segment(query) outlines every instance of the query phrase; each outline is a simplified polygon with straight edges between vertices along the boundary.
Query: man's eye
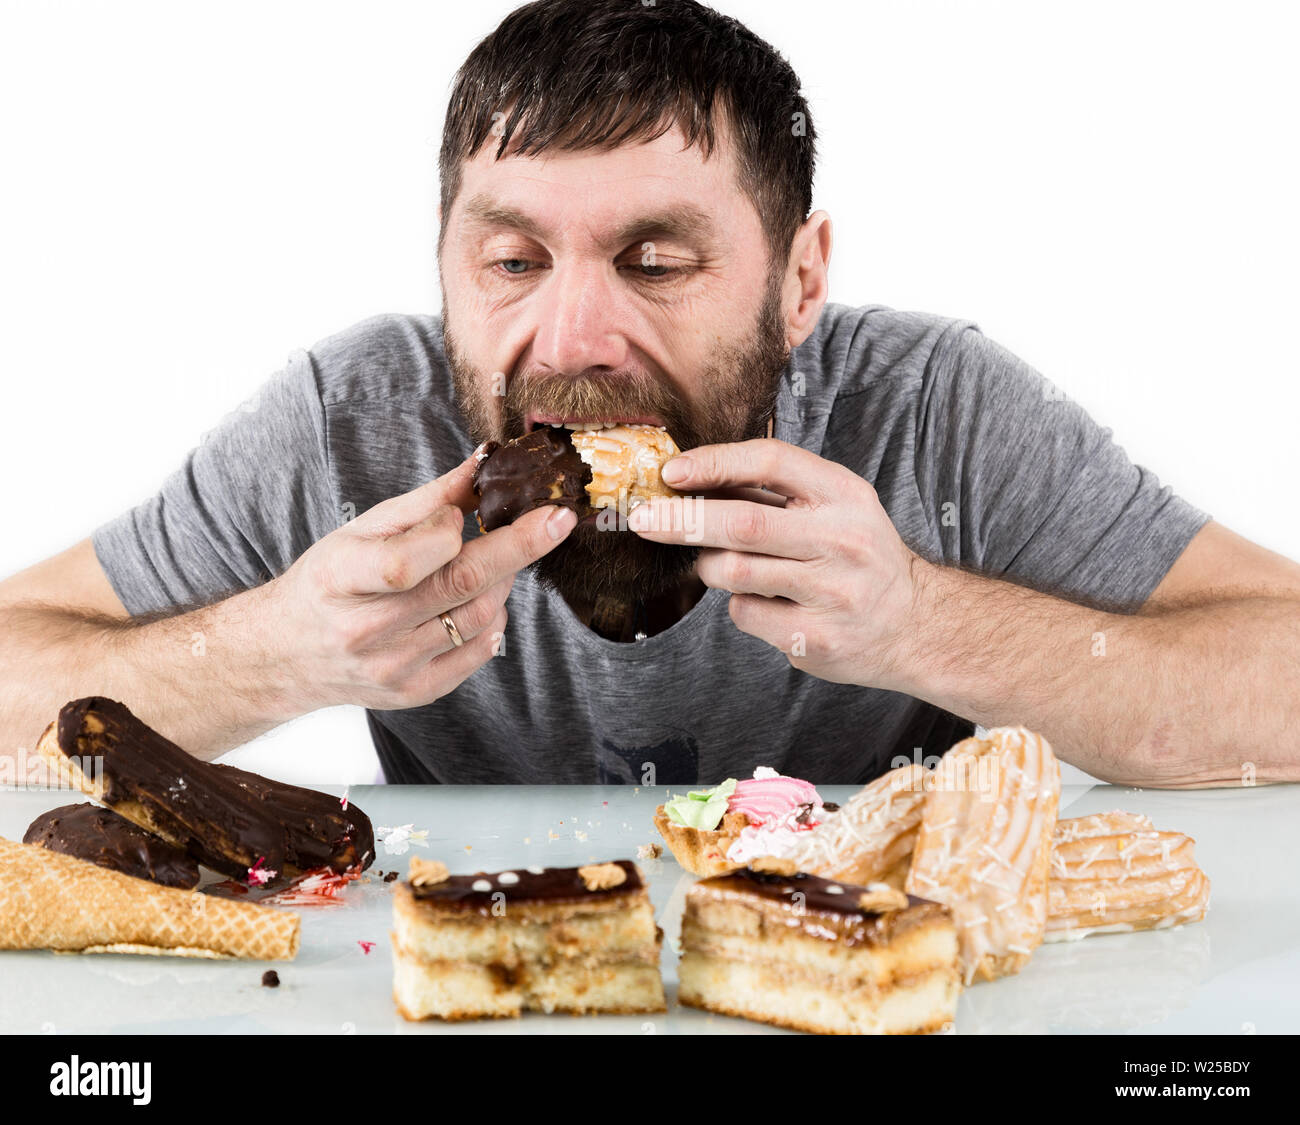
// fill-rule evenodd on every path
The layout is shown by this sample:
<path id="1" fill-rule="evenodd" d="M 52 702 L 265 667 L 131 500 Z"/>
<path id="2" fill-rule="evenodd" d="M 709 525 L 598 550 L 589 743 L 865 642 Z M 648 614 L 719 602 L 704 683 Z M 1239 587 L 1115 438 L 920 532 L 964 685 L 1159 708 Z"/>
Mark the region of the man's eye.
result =
<path id="1" fill-rule="evenodd" d="M 496 264 L 504 269 L 507 274 L 517 276 L 525 272 L 529 263 L 521 259 L 507 259 L 496 262 Z M 517 269 L 513 267 L 521 267 Z"/>
<path id="2" fill-rule="evenodd" d="M 677 268 L 659 264 L 649 264 L 638 262 L 625 267 L 637 271 L 639 275 L 645 279 L 656 279 L 669 277 L 678 272 Z"/>

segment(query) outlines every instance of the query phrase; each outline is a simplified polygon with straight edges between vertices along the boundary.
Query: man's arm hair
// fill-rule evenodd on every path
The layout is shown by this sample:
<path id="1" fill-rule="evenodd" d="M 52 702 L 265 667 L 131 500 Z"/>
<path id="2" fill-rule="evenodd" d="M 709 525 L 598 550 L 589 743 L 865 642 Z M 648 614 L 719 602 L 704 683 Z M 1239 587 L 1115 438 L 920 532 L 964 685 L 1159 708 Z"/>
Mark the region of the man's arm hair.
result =
<path id="1" fill-rule="evenodd" d="M 1211 599 L 1186 594 L 1128 615 L 1084 606 L 1000 580 L 939 567 L 926 569 L 916 594 L 927 626 L 912 641 L 912 661 L 921 671 L 914 694 L 987 726 L 1022 724 L 1045 734 L 1061 758 L 1106 781 L 1152 787 L 1185 788 L 1300 780 L 1300 702 L 1289 689 L 1300 663 L 1300 594 L 1285 590 L 1236 589 Z"/>
<path id="2" fill-rule="evenodd" d="M 126 704 L 137 716 L 196 757 L 211 758 L 294 716 L 283 711 L 277 662 L 264 645 L 265 630 L 257 628 L 272 592 L 258 587 L 200 607 L 181 606 L 125 618 L 95 609 L 32 599 L 0 603 L 0 760 L 32 756 L 40 735 L 66 701 L 91 695 L 109 696 Z"/>

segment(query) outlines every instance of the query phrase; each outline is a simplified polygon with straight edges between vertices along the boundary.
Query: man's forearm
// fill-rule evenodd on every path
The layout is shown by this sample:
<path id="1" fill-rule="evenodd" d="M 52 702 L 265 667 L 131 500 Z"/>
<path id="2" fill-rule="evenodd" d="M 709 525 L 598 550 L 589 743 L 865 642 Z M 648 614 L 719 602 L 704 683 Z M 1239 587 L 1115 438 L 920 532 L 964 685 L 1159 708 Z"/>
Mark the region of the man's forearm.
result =
<path id="1" fill-rule="evenodd" d="M 1300 602 L 1276 597 L 1247 597 L 1147 615 L 1119 615 L 1086 608 L 1027 589 L 952 569 L 917 563 L 915 620 L 920 623 L 905 644 L 908 692 L 987 726 L 1017 722 L 1044 733 L 1065 760 L 1105 780 L 1138 785 L 1185 787 L 1300 780 L 1300 699 L 1293 690 L 1300 667 Z"/>
<path id="2" fill-rule="evenodd" d="M 274 592 L 269 586 L 241 593 L 210 606 L 160 620 L 119 620 L 35 602 L 0 607 L 0 758 L 32 753 L 39 736 L 67 700 L 101 694 L 122 701 L 143 720 L 194 755 L 209 759 L 308 709 L 290 698 L 281 662 L 274 650 Z"/>

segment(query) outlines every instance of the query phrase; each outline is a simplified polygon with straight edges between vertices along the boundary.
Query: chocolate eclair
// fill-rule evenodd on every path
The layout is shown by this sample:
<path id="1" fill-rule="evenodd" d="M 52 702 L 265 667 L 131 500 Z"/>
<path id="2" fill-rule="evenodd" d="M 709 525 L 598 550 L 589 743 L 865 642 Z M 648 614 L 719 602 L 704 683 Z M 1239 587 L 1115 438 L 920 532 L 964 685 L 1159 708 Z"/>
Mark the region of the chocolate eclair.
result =
<path id="1" fill-rule="evenodd" d="M 488 441 L 480 451 L 472 485 L 480 501 L 479 524 L 485 532 L 506 525 L 535 508 L 553 504 L 571 508 L 582 518 L 610 508 L 622 514 L 648 499 L 680 495 L 661 480 L 662 464 L 678 454 L 679 448 L 664 428 L 645 424 L 622 424 L 609 426 L 542 426 L 503 445 Z"/>
<path id="2" fill-rule="evenodd" d="M 185 851 L 146 831 L 109 809 L 85 802 L 53 809 L 36 818 L 27 829 L 22 842 L 75 857 L 117 872 L 166 886 L 188 890 L 197 886 L 200 876 L 199 866 Z"/>
<path id="3" fill-rule="evenodd" d="M 354 864 L 368 865 L 374 858 L 373 835 L 369 820 L 353 805 L 345 814 L 336 798 L 197 759 L 141 721 L 122 703 L 102 697 L 89 697 L 67 703 L 41 737 L 37 749 L 64 780 L 138 826 L 178 848 L 202 865 L 243 881 L 255 869 L 267 879 L 323 864 L 341 872 Z"/>
<path id="4" fill-rule="evenodd" d="M 507 525 L 533 509 L 551 504 L 571 508 L 580 518 L 592 512 L 585 487 L 591 481 L 591 472 L 572 443 L 570 432 L 560 427 L 544 426 L 504 444 L 488 441 L 480 452 L 472 483 L 479 500 L 478 518 L 481 529 L 486 532 Z"/>

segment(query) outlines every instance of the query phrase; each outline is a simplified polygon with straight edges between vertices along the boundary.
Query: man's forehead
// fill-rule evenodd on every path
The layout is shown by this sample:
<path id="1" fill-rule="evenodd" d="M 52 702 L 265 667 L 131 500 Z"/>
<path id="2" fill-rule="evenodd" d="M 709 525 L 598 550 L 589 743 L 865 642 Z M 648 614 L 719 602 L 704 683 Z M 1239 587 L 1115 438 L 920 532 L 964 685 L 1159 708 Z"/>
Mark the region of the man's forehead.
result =
<path id="1" fill-rule="evenodd" d="M 718 223 L 710 212 L 689 199 L 670 200 L 638 206 L 637 201 L 616 197 L 595 216 L 583 208 L 584 227 L 600 242 L 617 249 L 637 240 L 670 237 L 693 243 L 709 243 L 719 236 Z M 463 219 L 468 231 L 473 232 L 506 229 L 544 240 L 554 238 L 569 218 L 564 202 L 560 201 L 560 215 L 553 214 L 555 209 L 512 203 L 488 191 L 479 191 L 464 202 Z"/>
<path id="2" fill-rule="evenodd" d="M 631 142 L 612 149 L 556 150 L 530 156 L 509 155 L 495 161 L 495 146 L 488 144 L 463 166 L 460 197 L 454 206 L 467 229 L 476 233 L 495 228 L 509 228 L 537 237 L 553 237 L 572 227 L 576 211 L 585 230 L 598 240 L 625 244 L 634 238 L 673 235 L 701 243 L 719 237 L 728 213 L 733 212 L 739 198 L 730 152 L 721 136 L 707 160 L 699 145 L 688 146 L 676 128 L 650 142 Z"/>

